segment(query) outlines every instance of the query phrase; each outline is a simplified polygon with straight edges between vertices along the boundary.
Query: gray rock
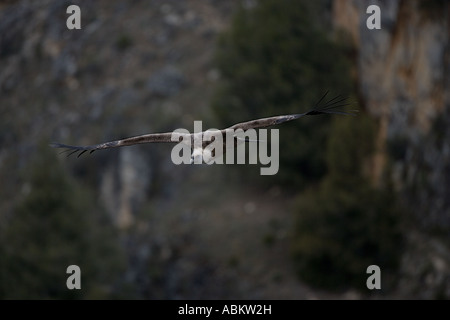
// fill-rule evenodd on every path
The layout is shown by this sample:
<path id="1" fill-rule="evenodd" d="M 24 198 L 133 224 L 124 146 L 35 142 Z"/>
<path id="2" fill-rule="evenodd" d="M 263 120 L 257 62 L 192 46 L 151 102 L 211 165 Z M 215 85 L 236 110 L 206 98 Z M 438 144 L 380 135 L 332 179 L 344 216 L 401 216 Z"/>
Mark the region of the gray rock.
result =
<path id="1" fill-rule="evenodd" d="M 167 66 L 153 73 L 150 77 L 147 83 L 147 89 L 151 95 L 163 97 L 167 97 L 175 95 L 184 87 L 186 82 L 185 78 L 181 72 L 176 68 L 172 66 Z"/>
<path id="2" fill-rule="evenodd" d="M 102 176 L 101 185 L 101 199 L 106 209 L 120 229 L 125 229 L 131 226 L 134 222 L 134 217 L 138 209 L 145 199 L 148 188 L 151 182 L 151 169 L 148 165 L 148 162 L 143 154 L 139 152 L 138 148 L 124 148 L 119 150 L 119 157 L 107 167 Z"/>

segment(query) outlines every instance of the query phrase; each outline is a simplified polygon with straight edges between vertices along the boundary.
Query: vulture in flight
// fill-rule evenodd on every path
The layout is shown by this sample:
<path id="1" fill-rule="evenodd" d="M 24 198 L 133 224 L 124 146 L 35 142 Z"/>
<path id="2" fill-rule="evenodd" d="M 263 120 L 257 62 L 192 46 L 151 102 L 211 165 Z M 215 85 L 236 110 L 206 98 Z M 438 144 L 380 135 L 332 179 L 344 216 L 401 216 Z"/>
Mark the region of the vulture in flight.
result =
<path id="1" fill-rule="evenodd" d="M 212 154 L 207 146 L 212 143 L 215 139 L 203 139 L 206 131 L 191 133 L 182 133 L 174 131 L 175 132 L 157 133 L 153 133 L 135 136 L 118 140 L 111 141 L 93 145 L 83 146 L 75 146 L 58 143 L 51 143 L 50 147 L 59 148 L 67 149 L 62 152 L 68 152 L 68 156 L 78 153 L 78 157 L 87 152 L 92 153 L 97 150 L 128 146 L 146 143 L 174 143 L 187 142 L 191 148 L 191 163 L 211 163 L 217 157 L 221 155 L 219 153 Z M 218 131 L 224 138 L 224 143 L 227 132 L 235 132 L 240 129 L 245 132 L 250 129 L 255 129 L 264 128 L 280 124 L 289 121 L 295 120 L 305 116 L 311 116 L 325 114 L 356 115 L 357 110 L 352 110 L 346 111 L 342 109 L 350 104 L 346 102 L 347 99 L 339 95 L 327 101 L 325 99 L 328 93 L 327 91 L 311 110 L 303 113 L 275 116 L 248 121 L 235 124 L 227 128 Z M 247 138 L 243 139 L 234 133 L 234 146 L 240 143 L 253 141 Z M 225 153 L 225 142 L 224 147 L 221 153 Z M 200 144 L 194 142 L 201 141 Z M 198 158 L 200 158 L 200 162 L 197 162 Z"/>

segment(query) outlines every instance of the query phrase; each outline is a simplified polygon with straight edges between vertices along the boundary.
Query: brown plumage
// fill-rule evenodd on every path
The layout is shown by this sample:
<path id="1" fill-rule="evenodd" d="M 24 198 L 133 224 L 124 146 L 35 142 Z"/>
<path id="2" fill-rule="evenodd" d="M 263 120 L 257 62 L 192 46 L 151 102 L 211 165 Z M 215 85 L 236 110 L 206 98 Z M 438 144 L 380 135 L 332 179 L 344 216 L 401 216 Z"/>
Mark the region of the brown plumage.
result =
<path id="1" fill-rule="evenodd" d="M 264 118 L 249 121 L 235 124 L 226 129 L 220 130 L 224 138 L 224 143 L 227 130 L 234 130 L 241 129 L 245 131 L 249 129 L 255 129 L 269 127 L 310 115 L 329 114 L 355 115 L 356 110 L 344 111 L 342 109 L 350 104 L 345 102 L 347 99 L 341 96 L 337 96 L 322 104 L 328 92 L 327 91 L 316 104 L 313 109 L 303 113 L 297 114 L 283 115 Z M 97 150 L 127 146 L 145 143 L 179 143 L 180 139 L 173 141 L 172 138 L 173 132 L 156 133 L 141 135 L 123 139 L 87 146 L 75 146 L 58 143 L 51 143 L 50 146 L 56 148 L 65 148 L 64 152 L 68 152 L 68 156 L 78 153 L 78 157 L 87 152 L 92 153 Z M 181 134 L 179 137 L 190 141 L 194 152 L 194 135 L 203 135 L 204 131 L 199 133 Z M 203 140 L 202 147 L 203 149 L 212 142 Z M 239 138 L 235 137 L 237 143 Z"/>

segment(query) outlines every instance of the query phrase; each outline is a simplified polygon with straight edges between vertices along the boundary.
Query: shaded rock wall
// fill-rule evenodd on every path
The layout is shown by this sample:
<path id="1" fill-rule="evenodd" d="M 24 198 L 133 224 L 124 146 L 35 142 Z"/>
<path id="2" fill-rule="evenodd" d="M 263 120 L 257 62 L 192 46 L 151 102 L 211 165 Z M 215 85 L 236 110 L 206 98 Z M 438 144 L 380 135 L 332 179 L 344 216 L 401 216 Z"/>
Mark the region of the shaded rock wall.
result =
<path id="1" fill-rule="evenodd" d="M 400 297 L 411 296 L 429 299 L 450 297 L 450 249 L 449 245 L 450 211 L 450 57 L 449 49 L 450 11 L 449 3 L 444 1 L 364 1 L 338 0 L 334 2 L 333 14 L 335 26 L 346 31 L 356 51 L 356 76 L 360 99 L 367 111 L 379 121 L 379 128 L 376 144 L 377 151 L 373 158 L 371 173 L 375 184 L 381 183 L 388 174 L 399 192 L 406 211 L 408 231 L 406 235 L 406 247 L 403 256 L 397 291 Z M 381 8 L 381 30 L 369 30 L 366 26 L 366 7 L 375 3 Z"/>
<path id="2" fill-rule="evenodd" d="M 450 66 L 449 47 L 449 23 L 450 11 L 448 3 L 440 1 L 355 1 L 339 0 L 334 2 L 334 21 L 336 26 L 347 31 L 356 49 L 357 79 L 361 99 L 369 113 L 379 120 L 379 129 L 377 141 L 377 151 L 372 172 L 375 182 L 379 182 L 388 165 L 392 165 L 392 176 L 397 187 L 404 195 L 407 203 L 411 204 L 418 217 L 424 225 L 450 228 L 450 222 L 450 153 L 449 143 L 450 139 L 450 93 L 449 70 Z M 367 14 L 365 9 L 372 4 L 377 4 L 381 10 L 381 30 L 369 30 L 366 25 Z"/>

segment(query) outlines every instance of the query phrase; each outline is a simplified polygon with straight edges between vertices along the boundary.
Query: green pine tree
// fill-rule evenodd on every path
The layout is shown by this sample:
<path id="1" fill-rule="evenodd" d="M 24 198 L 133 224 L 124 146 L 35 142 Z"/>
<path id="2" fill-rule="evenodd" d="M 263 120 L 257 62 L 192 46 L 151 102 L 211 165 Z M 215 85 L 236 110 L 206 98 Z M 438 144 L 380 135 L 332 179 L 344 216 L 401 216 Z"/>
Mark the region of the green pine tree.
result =
<path id="1" fill-rule="evenodd" d="M 272 0 L 262 0 L 252 9 L 241 8 L 237 13 L 230 29 L 222 35 L 219 42 L 216 59 L 222 78 L 221 84 L 213 100 L 213 109 L 220 122 L 218 126 L 225 126 L 242 121 L 276 115 L 303 112 L 311 108 L 328 89 L 333 94 L 348 95 L 351 91 L 351 83 L 349 75 L 350 65 L 342 48 L 330 39 L 327 25 L 322 18 L 323 7 L 306 1 Z M 302 187 L 321 178 L 326 173 L 325 152 L 324 146 L 330 129 L 332 115 L 331 116 L 308 117 L 280 126 L 280 170 L 274 178 L 277 182 L 294 187 Z M 259 170 L 243 170 L 244 178 L 248 172 L 253 172 L 252 180 L 258 179 Z"/>
<path id="2" fill-rule="evenodd" d="M 365 286 L 367 277 L 366 270 L 369 265 L 378 265 L 383 273 L 382 288 L 387 289 L 393 285 L 394 276 L 400 260 L 402 241 L 400 223 L 402 216 L 393 191 L 389 186 L 378 188 L 372 187 L 364 172 L 364 166 L 373 150 L 375 126 L 373 120 L 362 113 L 358 118 L 348 118 L 335 121 L 327 150 L 329 174 L 317 188 L 313 188 L 299 197 L 293 241 L 293 251 L 298 273 L 301 278 L 315 285 L 333 289 L 354 287 L 368 290 Z"/>
<path id="3" fill-rule="evenodd" d="M 29 191 L 17 205 L 3 227 L 0 237 L 0 299 L 58 299 L 103 298 L 112 297 L 113 287 L 116 282 L 121 262 L 120 250 L 117 237 L 104 213 L 95 202 L 87 190 L 70 178 L 56 157 L 54 151 L 47 146 L 41 146 L 32 160 L 32 167 L 24 173 L 24 179 Z M 69 276 L 66 272 L 68 265 L 78 265 L 81 269 L 81 290 L 67 290 L 66 281 Z"/>

